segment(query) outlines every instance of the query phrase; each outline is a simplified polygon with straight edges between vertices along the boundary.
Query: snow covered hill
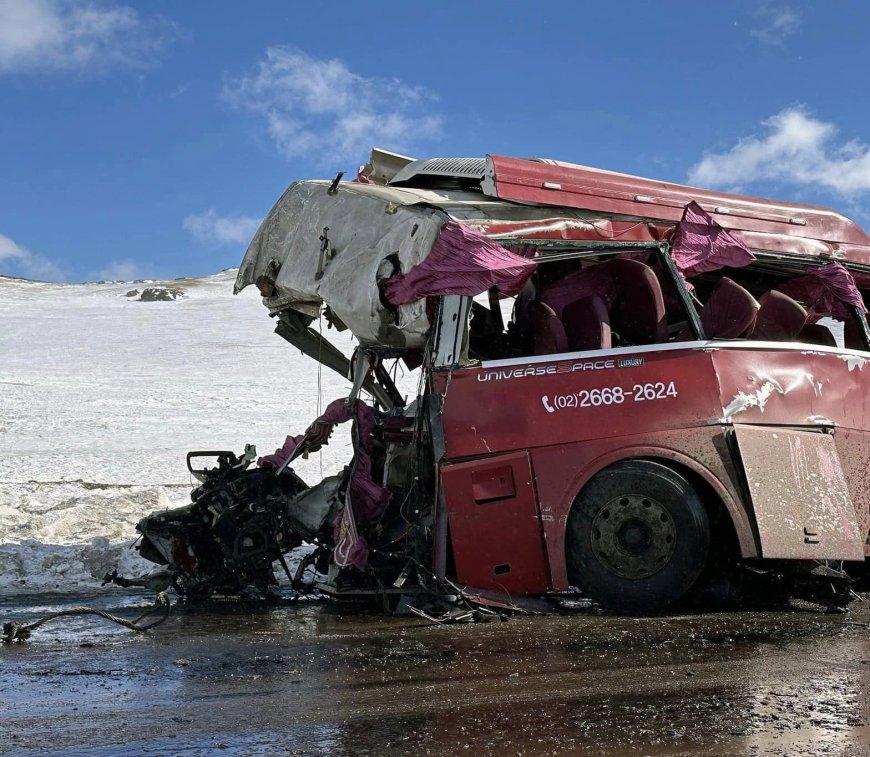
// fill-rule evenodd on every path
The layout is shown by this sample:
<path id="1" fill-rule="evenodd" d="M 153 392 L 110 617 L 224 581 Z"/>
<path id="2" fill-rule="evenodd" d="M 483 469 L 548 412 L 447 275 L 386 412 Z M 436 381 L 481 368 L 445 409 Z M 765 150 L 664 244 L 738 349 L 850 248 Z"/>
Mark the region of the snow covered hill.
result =
<path id="1" fill-rule="evenodd" d="M 272 332 L 274 325 L 254 290 L 233 296 L 234 269 L 208 277 L 164 282 L 53 284 L 0 278 L 0 592 L 23 592 L 92 589 L 121 560 L 129 572 L 152 567 L 125 547 L 133 541 L 135 522 L 150 511 L 188 502 L 191 480 L 185 466 L 185 453 L 195 449 L 227 449 L 240 452 L 248 441 L 256 444 L 261 455 L 275 450 L 289 433 L 301 433 L 318 414 L 318 407 L 348 392 L 350 383 L 302 355 Z M 351 454 L 347 434 L 338 434 L 324 451 L 295 468 L 311 482 L 344 466 Z M 145 287 L 182 288 L 185 296 L 173 301 L 140 301 Z M 334 340 L 349 352 L 352 344 L 343 335 Z"/>

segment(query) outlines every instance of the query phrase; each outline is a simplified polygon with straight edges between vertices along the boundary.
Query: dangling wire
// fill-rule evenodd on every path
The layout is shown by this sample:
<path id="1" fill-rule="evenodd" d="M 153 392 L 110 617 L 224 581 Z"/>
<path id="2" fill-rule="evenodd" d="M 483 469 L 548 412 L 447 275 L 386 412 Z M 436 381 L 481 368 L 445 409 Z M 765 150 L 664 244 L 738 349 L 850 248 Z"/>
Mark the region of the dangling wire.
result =
<path id="1" fill-rule="evenodd" d="M 317 417 L 319 418 L 322 414 L 322 364 L 321 360 L 323 339 L 322 331 L 323 317 L 319 312 L 318 319 L 318 330 L 319 334 L 317 368 Z M 322 480 L 323 477 L 323 453 L 321 447 L 318 451 L 319 473 Z"/>

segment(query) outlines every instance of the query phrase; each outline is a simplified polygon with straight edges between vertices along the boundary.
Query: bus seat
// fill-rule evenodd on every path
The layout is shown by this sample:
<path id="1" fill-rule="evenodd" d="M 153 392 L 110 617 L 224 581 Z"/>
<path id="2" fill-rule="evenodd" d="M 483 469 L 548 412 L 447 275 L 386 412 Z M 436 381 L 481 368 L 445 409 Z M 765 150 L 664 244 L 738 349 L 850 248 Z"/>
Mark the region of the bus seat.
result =
<path id="1" fill-rule="evenodd" d="M 540 301 L 532 301 L 527 308 L 527 313 L 531 323 L 534 345 L 534 354 L 538 355 L 562 353 L 569 351 L 567 336 L 562 322 L 555 314 L 552 308 Z"/>
<path id="2" fill-rule="evenodd" d="M 538 287 L 534 277 L 527 280 L 514 302 L 512 318 L 513 322 L 519 327 L 523 328 L 527 326 L 528 312 L 528 305 L 533 301 L 539 298 Z"/>
<path id="3" fill-rule="evenodd" d="M 806 324 L 798 334 L 797 341 L 813 344 L 833 347 L 837 346 L 836 338 L 829 328 L 820 324 Z"/>
<path id="4" fill-rule="evenodd" d="M 750 334 L 750 338 L 759 340 L 780 341 L 791 341 L 795 339 L 805 324 L 807 317 L 807 310 L 793 299 L 781 292 L 772 290 L 763 294 L 759 300 L 759 308 L 754 326 Z"/>
<path id="5" fill-rule="evenodd" d="M 868 349 L 864 341 L 864 338 L 859 323 L 853 318 L 846 318 L 844 322 L 844 330 L 843 332 L 845 348 L 866 351 Z"/>
<path id="6" fill-rule="evenodd" d="M 610 262 L 615 283 L 616 297 L 611 310 L 611 327 L 629 344 L 646 344 L 666 342 L 668 338 L 666 314 L 661 286 L 653 270 L 647 265 L 638 261 L 627 259 L 616 259 Z"/>
<path id="7" fill-rule="evenodd" d="M 717 282 L 700 315 L 701 322 L 705 336 L 711 339 L 733 339 L 743 337 L 753 330 L 759 308 L 759 304 L 746 289 L 727 277 L 723 277 Z"/>
<path id="8" fill-rule="evenodd" d="M 574 301 L 565 306 L 562 312 L 562 321 L 570 350 L 575 351 L 606 349 L 611 348 L 611 335 L 609 314 L 602 298 L 595 296 L 589 296 Z"/>

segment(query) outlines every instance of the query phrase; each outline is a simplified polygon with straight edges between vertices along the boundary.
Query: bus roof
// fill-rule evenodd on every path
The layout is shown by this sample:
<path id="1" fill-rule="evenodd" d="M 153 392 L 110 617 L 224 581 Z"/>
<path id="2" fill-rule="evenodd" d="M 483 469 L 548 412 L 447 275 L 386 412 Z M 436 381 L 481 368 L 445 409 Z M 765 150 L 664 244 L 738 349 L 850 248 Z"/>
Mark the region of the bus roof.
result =
<path id="1" fill-rule="evenodd" d="M 753 249 L 817 257 L 832 257 L 870 266 L 870 236 L 852 220 L 829 208 L 719 192 L 547 159 L 522 159 L 490 155 L 485 158 L 436 158 L 409 162 L 388 181 L 393 186 L 432 188 L 452 179 L 460 181 L 464 187 L 476 186 L 488 197 L 525 205 L 572 209 L 599 214 L 603 217 L 641 219 L 666 229 L 681 220 L 686 205 L 695 200 L 722 227 L 736 232 Z"/>

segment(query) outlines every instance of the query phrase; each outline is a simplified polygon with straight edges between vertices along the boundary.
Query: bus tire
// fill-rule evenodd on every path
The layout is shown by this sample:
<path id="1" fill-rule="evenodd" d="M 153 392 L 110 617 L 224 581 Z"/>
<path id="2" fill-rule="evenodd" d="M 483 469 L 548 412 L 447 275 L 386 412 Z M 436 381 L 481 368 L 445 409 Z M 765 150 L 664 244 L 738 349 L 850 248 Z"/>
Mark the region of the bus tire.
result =
<path id="1" fill-rule="evenodd" d="M 626 613 L 656 612 L 680 599 L 693 585 L 704 567 L 709 549 L 710 527 L 705 507 L 695 490 L 684 477 L 662 464 L 646 460 L 626 460 L 613 464 L 596 475 L 580 492 L 574 502 L 567 522 L 566 555 L 569 581 L 588 597 L 608 609 Z"/>

